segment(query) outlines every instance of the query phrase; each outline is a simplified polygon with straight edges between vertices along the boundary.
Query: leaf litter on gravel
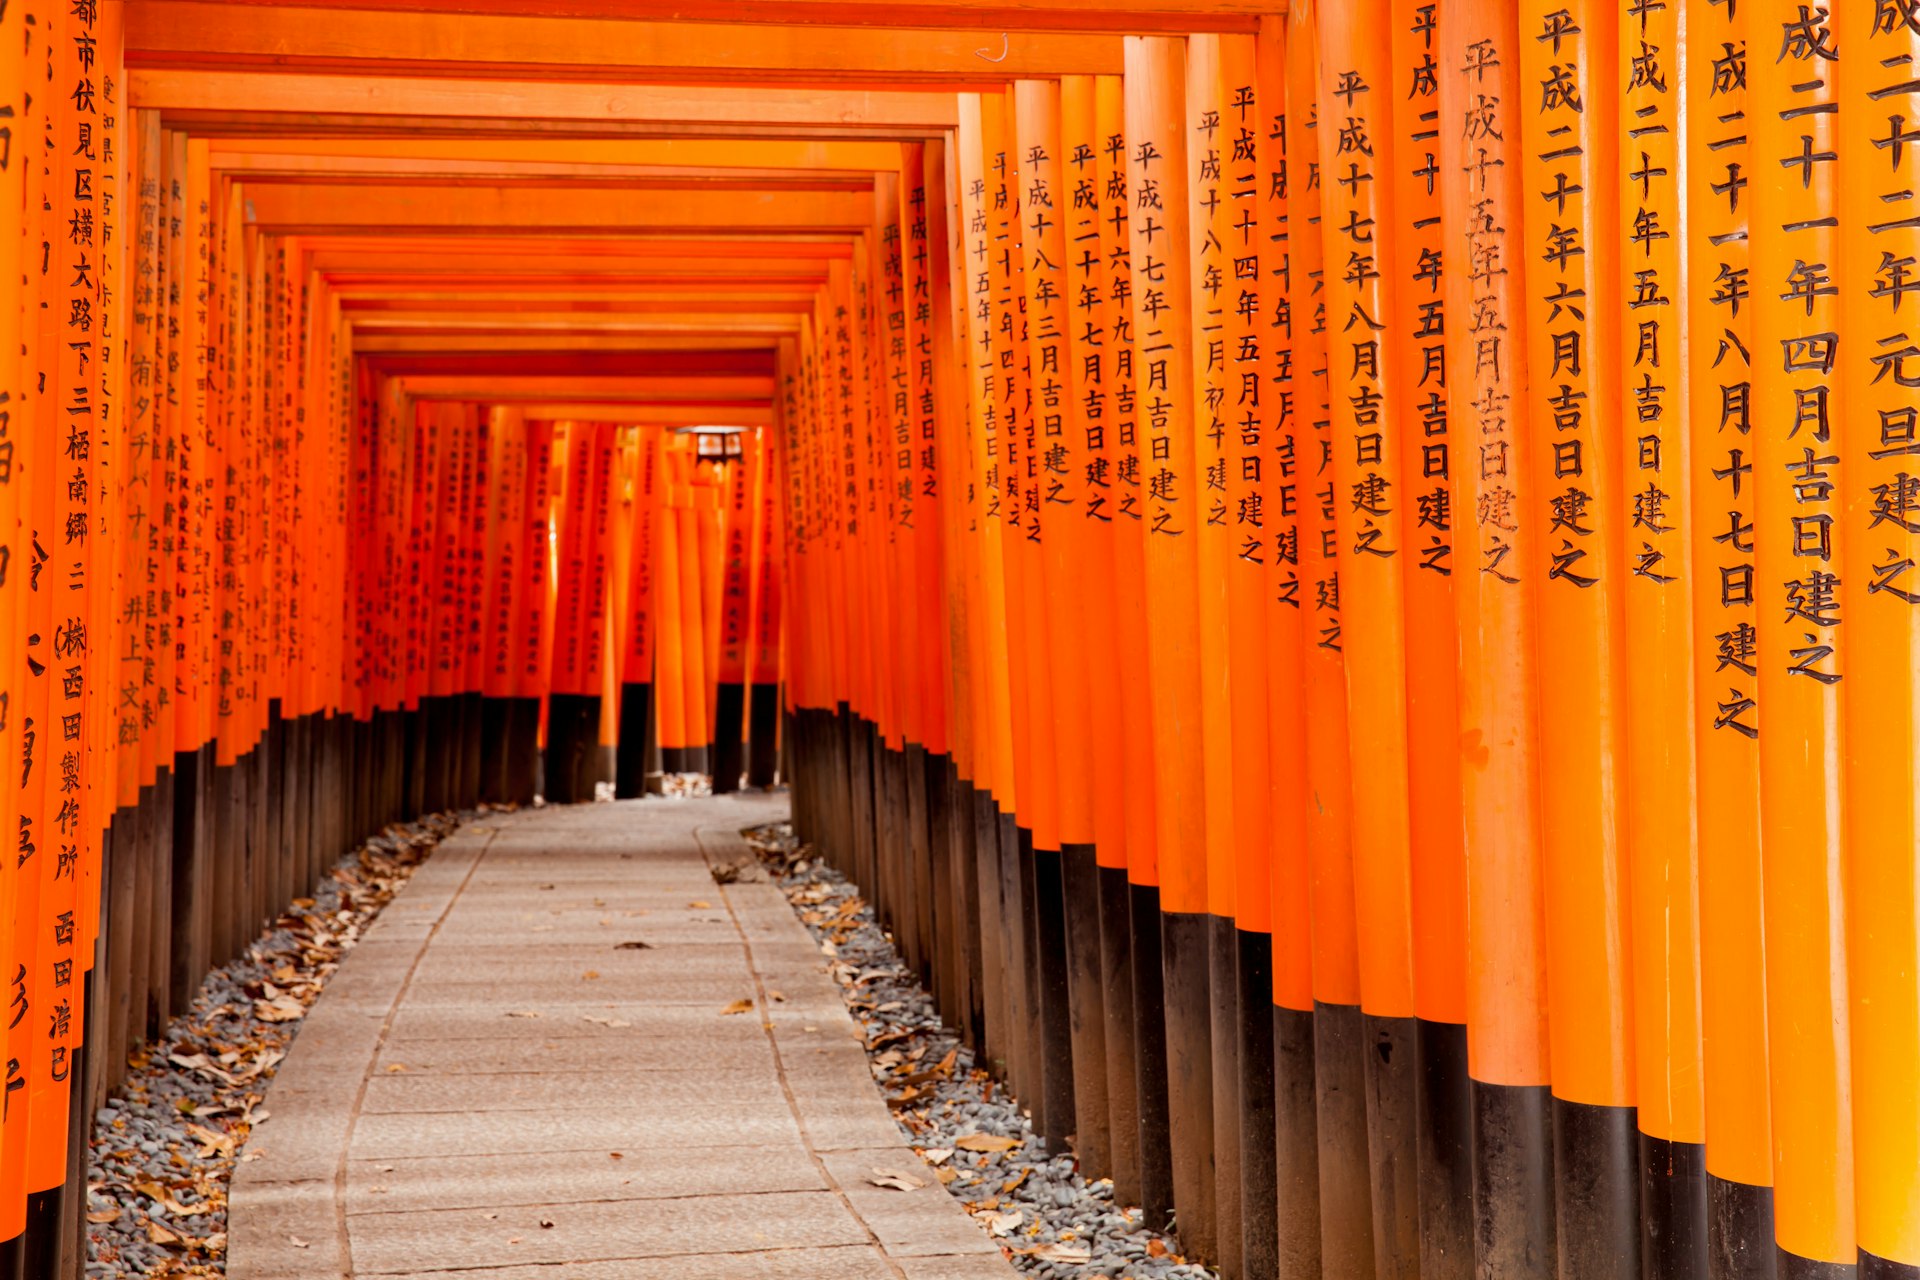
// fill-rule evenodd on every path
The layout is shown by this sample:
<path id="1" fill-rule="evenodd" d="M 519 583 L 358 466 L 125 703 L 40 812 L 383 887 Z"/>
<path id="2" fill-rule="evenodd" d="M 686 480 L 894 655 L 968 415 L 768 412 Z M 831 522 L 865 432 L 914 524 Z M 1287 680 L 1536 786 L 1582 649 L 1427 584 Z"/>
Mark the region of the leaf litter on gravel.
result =
<path id="1" fill-rule="evenodd" d="M 225 1276 L 227 1196 L 236 1156 L 254 1130 L 271 1119 L 260 1101 L 313 1002 L 372 921 L 440 842 L 460 825 L 461 815 L 436 813 L 413 823 L 389 827 L 337 861 L 310 897 L 299 897 L 241 957 L 207 975 L 190 1008 L 173 1019 L 161 1040 L 133 1051 L 119 1096 L 108 1100 L 95 1118 L 88 1183 L 88 1278 Z"/>
<path id="2" fill-rule="evenodd" d="M 1176 1242 L 1145 1227 L 1138 1208 L 1116 1204 L 1110 1179 L 1084 1180 L 1072 1152 L 1049 1152 L 1009 1093 L 974 1061 L 973 1054 L 941 1020 L 931 998 L 901 959 L 856 886 L 797 841 L 788 822 L 748 829 L 743 835 L 816 942 L 867 1048 L 872 1074 L 909 1146 L 921 1155 L 927 1176 L 947 1189 L 1018 1269 L 1051 1280 L 1215 1280 L 1213 1272 L 1180 1256 Z"/>

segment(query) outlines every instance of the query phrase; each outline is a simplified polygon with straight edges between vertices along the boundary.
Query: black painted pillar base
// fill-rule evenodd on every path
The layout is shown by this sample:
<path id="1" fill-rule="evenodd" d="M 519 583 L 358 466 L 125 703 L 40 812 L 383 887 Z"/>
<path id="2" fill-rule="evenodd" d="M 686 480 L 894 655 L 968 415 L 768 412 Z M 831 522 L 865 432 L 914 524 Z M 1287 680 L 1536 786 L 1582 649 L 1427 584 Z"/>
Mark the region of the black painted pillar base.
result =
<path id="1" fill-rule="evenodd" d="M 1138 1115 L 1141 1174 L 1139 1201 L 1147 1227 L 1164 1232 L 1170 1225 L 1174 1209 L 1174 1176 L 1172 1167 L 1165 967 L 1162 927 L 1165 918 L 1159 907 L 1159 893 L 1156 886 L 1129 883 L 1129 896 L 1136 1054 Z"/>
<path id="2" fill-rule="evenodd" d="M 1388 1017 L 1362 1013 L 1364 1075 L 1377 1280 L 1421 1280 L 1418 1148 L 1419 1081 L 1416 1021 L 1411 1017 Z"/>
<path id="3" fill-rule="evenodd" d="M 1134 966 L 1127 876 L 1124 867 L 1095 867 L 1100 933 L 1100 977 L 1103 999 L 1106 1098 L 1109 1118 L 1110 1168 L 1117 1203 L 1138 1205 L 1141 1196 L 1138 1044 L 1134 1003 Z"/>
<path id="4" fill-rule="evenodd" d="M 1635 1111 L 1629 1107 L 1588 1105 L 1557 1098 L 1553 1101 L 1555 1208 L 1560 1280 L 1637 1280 L 1640 1265 L 1639 1164 Z"/>
<path id="5" fill-rule="evenodd" d="M 1275 1005 L 1272 1010 L 1275 1118 L 1275 1217 L 1280 1280 L 1322 1280 L 1322 1262 L 1315 1012 Z"/>
<path id="6" fill-rule="evenodd" d="M 1553 1161 L 1554 1110 L 1549 1088 L 1544 1085 L 1502 1085 L 1471 1081 L 1474 1145 L 1475 1251 L 1477 1274 L 1498 1277 L 1550 1274 L 1557 1259 Z"/>
<path id="7" fill-rule="evenodd" d="M 479 718 L 480 751 L 479 768 L 479 800 L 484 803 L 503 803 L 509 799 L 507 760 L 508 756 L 508 729 L 511 699 L 499 697 L 482 697 Z"/>
<path id="8" fill-rule="evenodd" d="M 715 795 L 738 792 L 745 769 L 742 733 L 746 691 L 742 683 L 720 683 L 717 687 L 716 709 L 712 758 L 712 789 Z"/>
<path id="9" fill-rule="evenodd" d="M 1240 1147 L 1241 1271 L 1246 1280 L 1275 1280 L 1278 1270 L 1275 1173 L 1275 1106 L 1274 1045 L 1270 1015 L 1273 978 L 1271 935 L 1236 929 L 1238 960 Z"/>
<path id="10" fill-rule="evenodd" d="M 750 688 L 748 717 L 749 746 L 748 759 L 748 785 L 764 788 L 775 785 L 779 760 L 780 692 L 778 684 L 755 682 Z"/>
<path id="11" fill-rule="evenodd" d="M 1067 949 L 1067 927 L 1061 850 L 1033 849 L 1030 861 L 1033 893 L 1033 941 L 1040 1027 L 1042 1084 L 1045 1094 L 1045 1125 L 1042 1134 L 1052 1152 L 1065 1152 L 1076 1121 L 1075 1081 Z"/>
<path id="12" fill-rule="evenodd" d="M 1210 980 L 1210 917 L 1204 913 L 1161 912 L 1165 992 L 1165 1032 L 1174 1205 L 1183 1252 L 1209 1262 L 1219 1259 L 1214 1174 L 1212 1031 Z"/>
<path id="13" fill-rule="evenodd" d="M 1374 1276 L 1375 1257 L 1365 1058 L 1367 1051 L 1365 1019 L 1359 1006 L 1316 1002 L 1314 1013 L 1318 1156 L 1323 1269 L 1332 1276 Z"/>
<path id="14" fill-rule="evenodd" d="M 645 793 L 646 753 L 652 714 L 652 687 L 650 683 L 628 682 L 621 685 L 620 732 L 616 755 L 615 782 L 616 799 L 641 798 Z"/>
<path id="15" fill-rule="evenodd" d="M 548 698 L 548 731 L 546 757 L 545 799 L 552 804 L 586 803 L 594 800 L 594 778 L 597 772 L 594 754 L 598 745 L 600 700 L 597 696 L 553 693 Z"/>
<path id="16" fill-rule="evenodd" d="M 531 804 L 536 793 L 539 758 L 538 735 L 541 702 L 538 697 L 517 697 L 510 700 L 508 708 L 506 766 L 507 801 L 523 807 Z"/>
<path id="17" fill-rule="evenodd" d="M 1066 960 L 1069 995 L 1076 1151 L 1083 1175 L 1090 1179 L 1111 1176 L 1114 1168 L 1107 1069 L 1108 1054 L 1100 886 L 1100 870 L 1093 845 L 1063 846 L 1060 856 L 1064 901 Z"/>
<path id="18" fill-rule="evenodd" d="M 1471 1280 L 1474 1274 L 1471 1092 L 1467 1064 L 1466 1026 L 1420 1019 L 1416 1021 L 1416 1052 L 1418 1071 L 1417 1161 L 1419 1170 L 1420 1280 Z"/>
<path id="19" fill-rule="evenodd" d="M 1241 1081 L 1240 966 L 1239 932 L 1232 918 L 1209 913 L 1205 918 L 1208 939 L 1211 1101 L 1215 1236 L 1213 1261 L 1225 1280 L 1243 1280 L 1241 1212 L 1242 1170 L 1240 1141 L 1243 1119 L 1240 1092 Z"/>

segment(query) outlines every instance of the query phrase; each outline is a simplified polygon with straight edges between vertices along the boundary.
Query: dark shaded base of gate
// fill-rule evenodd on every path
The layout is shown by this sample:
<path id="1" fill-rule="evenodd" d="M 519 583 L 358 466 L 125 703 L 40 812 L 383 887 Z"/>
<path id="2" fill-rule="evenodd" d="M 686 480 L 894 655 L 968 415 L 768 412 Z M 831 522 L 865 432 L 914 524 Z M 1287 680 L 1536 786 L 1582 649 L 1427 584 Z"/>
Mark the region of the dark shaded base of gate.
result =
<path id="1" fill-rule="evenodd" d="M 1634 1111 L 1556 1100 L 1548 1089 L 1472 1080 L 1464 1026 L 1322 1002 L 1300 1010 L 1273 1003 L 1278 940 L 1212 915 L 1164 912 L 1155 886 L 1135 883 L 1091 844 L 1042 849 L 993 796 L 960 776 L 951 759 L 912 743 L 887 744 L 872 723 L 842 707 L 793 711 L 784 726 L 797 835 L 859 885 L 944 1013 L 986 1067 L 1008 1085 L 1052 1150 L 1073 1149 L 1087 1178 L 1113 1177 L 1118 1202 L 1142 1207 L 1149 1225 L 1176 1228 L 1185 1252 L 1217 1266 L 1229 1280 L 1319 1280 L 1333 1276 L 1467 1280 L 1472 1276 L 1740 1280 L 1860 1275 L 1917 1280 L 1909 1271 L 1863 1255 L 1857 1268 L 1815 1263 L 1778 1252 L 1772 1238 L 1772 1192 L 1711 1177 L 1701 1147 L 1638 1134 Z M 755 741 L 765 712 L 756 687 L 750 708 Z"/>
<path id="2" fill-rule="evenodd" d="M 214 743 L 175 753 L 150 784 L 113 814 L 103 839 L 100 935 L 84 988 L 85 1048 L 75 1056 L 66 1181 L 55 1187 L 30 1188 L 28 1230 L 0 1246 L 0 1280 L 77 1280 L 84 1275 L 87 1139 L 100 1102 L 123 1081 L 129 1051 L 160 1036 L 171 1018 L 186 1008 L 209 970 L 238 957 L 295 897 L 307 895 L 340 855 L 390 824 L 440 810 L 472 808 L 481 802 L 531 803 L 538 769 L 539 700 L 463 695 L 425 698 L 412 710 L 376 712 L 364 720 L 342 715 L 287 716 L 273 703 L 265 730 L 249 750 L 223 762 Z"/>

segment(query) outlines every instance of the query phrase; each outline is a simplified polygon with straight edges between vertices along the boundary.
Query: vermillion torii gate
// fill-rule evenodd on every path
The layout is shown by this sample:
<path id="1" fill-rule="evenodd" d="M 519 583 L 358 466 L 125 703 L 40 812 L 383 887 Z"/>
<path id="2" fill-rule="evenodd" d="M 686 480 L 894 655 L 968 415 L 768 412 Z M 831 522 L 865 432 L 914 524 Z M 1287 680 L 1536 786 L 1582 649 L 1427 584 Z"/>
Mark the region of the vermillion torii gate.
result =
<path id="1" fill-rule="evenodd" d="M 22 283 L 0 306 L 0 757 L 22 763 L 0 806 L 17 851 L 0 869 L 0 946 L 10 1008 L 0 1166 L 0 1274 L 76 1275 L 84 1122 L 126 1057 L 340 851 L 393 818 L 493 798 L 556 801 L 642 792 L 650 741 L 665 766 L 764 784 L 783 760 L 802 832 L 871 892 L 948 1014 L 1008 1079 L 1043 1131 L 1232 1277 L 1920 1275 L 1920 951 L 1915 757 L 1920 411 L 1905 300 L 1920 284 L 1912 73 L 1920 20 L 1908 0 L 1350 0 L 1346 3 L 721 3 L 689 21 L 666 5 L 464 0 L 391 9 L 163 0 L 16 0 L 0 13 L 0 277 Z"/>

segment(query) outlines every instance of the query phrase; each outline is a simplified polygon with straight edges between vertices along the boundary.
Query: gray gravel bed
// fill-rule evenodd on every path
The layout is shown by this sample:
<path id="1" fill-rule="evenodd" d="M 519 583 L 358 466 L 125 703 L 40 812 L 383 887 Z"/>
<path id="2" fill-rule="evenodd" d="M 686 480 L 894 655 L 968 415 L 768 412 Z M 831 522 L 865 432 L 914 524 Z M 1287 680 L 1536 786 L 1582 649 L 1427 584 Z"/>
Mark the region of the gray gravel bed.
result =
<path id="1" fill-rule="evenodd" d="M 309 898 L 297 898 L 269 931 L 251 943 L 242 957 L 208 974 L 188 1011 L 171 1021 L 161 1042 L 135 1050 L 121 1095 L 107 1101 L 96 1116 L 88 1181 L 89 1278 L 225 1276 L 227 1190 L 236 1154 L 253 1128 L 270 1120 L 262 1099 L 307 1010 L 368 925 L 442 839 L 470 814 L 433 814 L 416 822 L 390 827 L 340 859 Z"/>
<path id="2" fill-rule="evenodd" d="M 1071 1152 L 1049 1152 L 1009 1093 L 976 1064 L 971 1052 L 941 1019 L 930 996 L 906 966 L 855 885 L 795 840 L 789 822 L 749 829 L 744 835 L 826 955 L 849 1009 L 863 1030 L 874 1075 L 904 1136 L 929 1167 L 915 1173 L 943 1183 L 1019 1269 L 1050 1280 L 1213 1280 L 1213 1271 L 1179 1257 L 1177 1241 L 1144 1227 L 1138 1207 L 1116 1204 L 1110 1179 L 1085 1180 Z"/>

